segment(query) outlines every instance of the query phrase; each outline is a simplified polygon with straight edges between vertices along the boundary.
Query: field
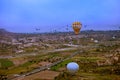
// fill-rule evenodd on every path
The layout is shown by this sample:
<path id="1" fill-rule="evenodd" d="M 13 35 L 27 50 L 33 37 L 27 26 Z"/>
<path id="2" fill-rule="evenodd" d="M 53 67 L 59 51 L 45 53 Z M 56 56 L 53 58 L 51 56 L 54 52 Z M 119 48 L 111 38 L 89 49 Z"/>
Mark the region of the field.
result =
<path id="1" fill-rule="evenodd" d="M 69 35 L 69 37 L 61 33 L 61 35 L 59 34 L 55 34 L 47 35 L 49 34 L 44 35 L 48 38 L 51 35 L 50 40 L 48 40 L 40 42 L 34 43 L 35 45 L 25 47 L 22 45 L 26 45 L 27 44 L 17 45 L 20 47 L 13 46 L 13 49 L 19 49 L 19 47 L 23 49 L 24 51 L 20 53 L 16 53 L 13 50 L 13 54 L 9 52 L 12 45 L 7 45 L 2 43 L 1 45 L 8 48 L 8 53 L 6 49 L 6 53 L 5 55 L 1 55 L 0 60 L 0 79 L 7 80 L 7 79 L 14 80 L 119 80 L 120 78 L 120 41 L 119 37 L 116 37 L 116 39 L 112 39 L 110 35 L 107 33 L 106 35 L 104 31 L 104 33 L 106 37 L 104 38 L 100 36 L 104 34 L 101 32 L 92 33 L 88 35 L 87 33 L 80 33 L 83 35 L 75 36 L 77 35 Z M 79 70 L 73 75 L 68 71 L 66 67 L 69 62 L 76 62 L 79 66 Z M 99 42 L 95 43 L 91 37 L 98 39 Z M 99 33 L 99 37 L 95 37 L 96 33 L 98 33 Z M 58 36 L 61 37 L 62 36 L 61 40 L 59 39 L 60 38 L 56 39 Z M 70 36 L 73 38 L 69 40 L 69 39 Z M 84 37 L 84 36 L 88 36 L 89 37 Z M 54 38 L 51 37 L 55 37 L 55 40 Z M 9 54 L 9 55 L 6 54 L 10 53 Z M 65 38 L 64 40 L 62 39 Z"/>
<path id="2" fill-rule="evenodd" d="M 59 72 L 51 71 L 49 71 L 45 70 L 47 71 L 42 71 L 32 75 L 28 76 L 24 78 L 21 78 L 21 80 L 53 80 L 54 78 L 55 77 L 59 75 Z"/>
<path id="3" fill-rule="evenodd" d="M 116 52 L 111 53 L 107 53 L 110 51 L 104 48 L 105 50 L 106 51 L 102 51 L 103 48 L 103 47 L 100 48 L 99 46 L 99 48 L 101 51 L 98 51 L 96 47 L 96 50 L 93 50 L 92 48 L 88 50 L 83 52 L 84 53 L 78 54 L 69 60 L 70 61 L 72 61 L 78 63 L 80 68 L 79 67 L 79 71 L 73 75 L 72 75 L 67 71 L 66 66 L 67 65 L 62 66 L 64 62 L 65 63 L 68 61 L 65 61 L 60 64 L 56 65 L 53 69 L 59 71 L 59 66 L 64 67 L 64 70 L 62 70 L 63 74 L 62 72 L 57 78 L 56 76 L 55 80 L 119 80 L 120 78 L 120 63 L 119 65 L 120 61 L 120 55 L 119 53 L 115 53 L 119 55 L 119 57 L 118 55 L 119 59 L 116 63 L 116 61 L 112 61 L 115 59 L 111 59 L 114 57 L 107 58 L 109 57 L 105 57 L 107 56 L 114 55 L 112 54 Z M 115 45 L 112 46 L 107 47 L 109 46 L 105 47 L 108 48 L 110 48 L 111 51 L 113 51 L 116 49 L 114 48 L 119 49 L 120 45 L 118 46 L 117 44 L 115 48 Z M 100 61 L 101 61 L 101 63 L 97 63 Z"/>
<path id="4" fill-rule="evenodd" d="M 0 68 L 3 69 L 8 69 L 6 68 L 10 67 L 14 65 L 13 62 L 7 59 L 0 59 Z"/>

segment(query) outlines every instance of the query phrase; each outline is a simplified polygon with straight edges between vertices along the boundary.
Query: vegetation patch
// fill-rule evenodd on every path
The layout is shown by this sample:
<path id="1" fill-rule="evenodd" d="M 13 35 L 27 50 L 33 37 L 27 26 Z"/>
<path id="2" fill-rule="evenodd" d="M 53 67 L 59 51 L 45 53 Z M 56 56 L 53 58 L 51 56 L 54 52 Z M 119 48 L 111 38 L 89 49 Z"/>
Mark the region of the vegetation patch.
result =
<path id="1" fill-rule="evenodd" d="M 22 74 L 28 71 L 31 71 L 33 69 L 29 67 L 31 65 L 35 63 L 31 62 L 29 62 L 29 61 L 17 67 L 15 67 L 7 71 L 7 74 Z"/>
<path id="2" fill-rule="evenodd" d="M 98 60 L 99 60 L 103 59 L 99 57 L 75 57 L 72 59 L 76 59 L 80 61 L 85 61 L 94 62 Z"/>
<path id="3" fill-rule="evenodd" d="M 52 67 L 51 66 L 51 70 L 55 71 L 59 69 L 60 68 L 64 67 L 70 62 L 72 62 L 71 58 L 70 60 L 66 60 Z"/>
<path id="4" fill-rule="evenodd" d="M 8 59 L 0 59 L 0 68 L 2 69 L 6 69 L 12 66 L 14 66 L 13 62 Z"/>

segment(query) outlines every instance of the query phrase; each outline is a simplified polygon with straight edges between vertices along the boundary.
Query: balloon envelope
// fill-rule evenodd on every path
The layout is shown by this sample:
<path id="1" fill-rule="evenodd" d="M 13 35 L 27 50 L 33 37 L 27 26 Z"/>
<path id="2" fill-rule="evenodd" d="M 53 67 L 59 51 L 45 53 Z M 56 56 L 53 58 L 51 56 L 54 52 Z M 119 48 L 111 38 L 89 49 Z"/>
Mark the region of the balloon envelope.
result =
<path id="1" fill-rule="evenodd" d="M 74 22 L 72 25 L 74 32 L 76 35 L 79 34 L 80 30 L 82 26 L 83 25 L 79 22 Z"/>
<path id="2" fill-rule="evenodd" d="M 78 71 L 79 69 L 79 65 L 78 64 L 74 62 L 71 62 L 67 64 L 67 70 L 72 73 L 74 73 Z"/>

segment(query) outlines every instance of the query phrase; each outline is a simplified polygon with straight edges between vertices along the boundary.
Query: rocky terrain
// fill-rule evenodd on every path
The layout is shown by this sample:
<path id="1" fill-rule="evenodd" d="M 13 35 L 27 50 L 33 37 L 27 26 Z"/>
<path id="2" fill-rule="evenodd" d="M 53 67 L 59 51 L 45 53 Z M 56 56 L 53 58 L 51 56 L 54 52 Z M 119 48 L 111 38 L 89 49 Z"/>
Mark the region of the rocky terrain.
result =
<path id="1" fill-rule="evenodd" d="M 88 31 L 81 31 L 79 35 L 75 35 L 73 32 L 69 32 L 45 33 L 36 33 L 38 34 L 30 33 L 15 33 L 9 32 L 3 29 L 0 29 L 0 79 L 5 80 L 9 79 L 14 80 L 50 80 L 101 80 L 119 80 L 120 70 L 120 32 L 119 30 L 113 31 L 94 31 L 90 30 Z M 80 68 L 76 75 L 72 76 L 69 73 L 66 68 L 66 64 L 70 62 L 72 62 L 70 61 L 76 62 L 79 64 Z M 38 77 L 38 75 L 42 75 L 42 77 Z M 46 74 L 44 77 L 44 73 Z M 51 76 L 48 75 L 51 74 Z"/>

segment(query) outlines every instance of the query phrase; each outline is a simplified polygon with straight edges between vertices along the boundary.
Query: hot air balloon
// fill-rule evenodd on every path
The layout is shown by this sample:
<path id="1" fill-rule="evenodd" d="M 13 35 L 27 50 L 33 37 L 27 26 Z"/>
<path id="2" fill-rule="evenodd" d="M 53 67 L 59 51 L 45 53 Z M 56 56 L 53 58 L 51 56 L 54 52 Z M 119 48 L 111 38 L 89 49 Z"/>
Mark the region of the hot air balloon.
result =
<path id="1" fill-rule="evenodd" d="M 72 74 L 73 74 L 79 70 L 79 65 L 78 64 L 74 62 L 71 62 L 67 64 L 67 70 Z"/>
<path id="2" fill-rule="evenodd" d="M 79 22 L 74 22 L 72 25 L 73 29 L 75 34 L 78 35 L 82 26 L 83 25 Z"/>

